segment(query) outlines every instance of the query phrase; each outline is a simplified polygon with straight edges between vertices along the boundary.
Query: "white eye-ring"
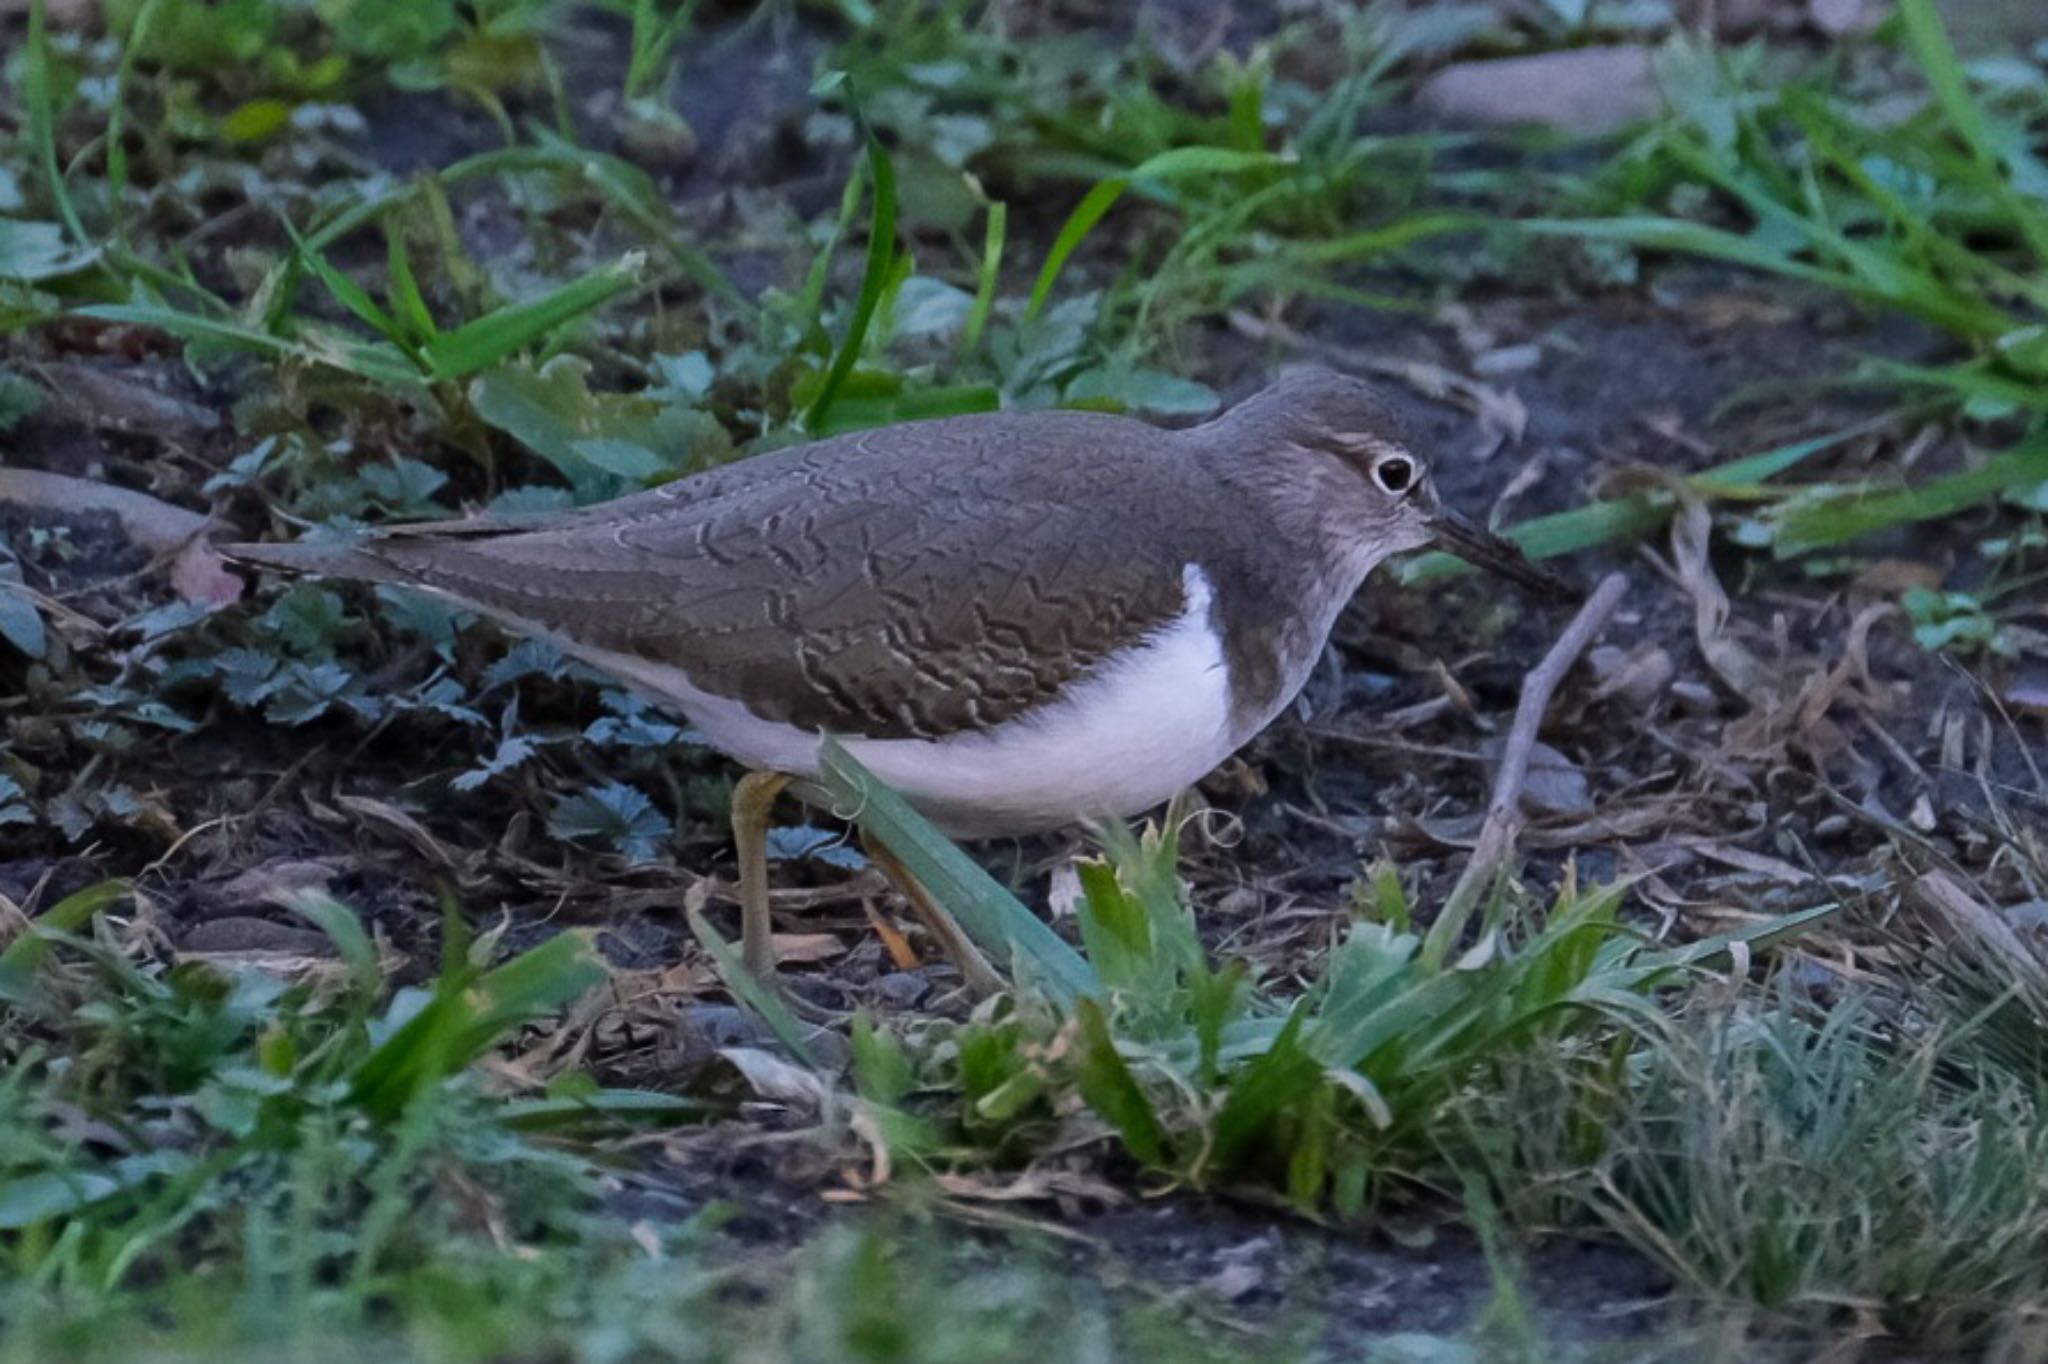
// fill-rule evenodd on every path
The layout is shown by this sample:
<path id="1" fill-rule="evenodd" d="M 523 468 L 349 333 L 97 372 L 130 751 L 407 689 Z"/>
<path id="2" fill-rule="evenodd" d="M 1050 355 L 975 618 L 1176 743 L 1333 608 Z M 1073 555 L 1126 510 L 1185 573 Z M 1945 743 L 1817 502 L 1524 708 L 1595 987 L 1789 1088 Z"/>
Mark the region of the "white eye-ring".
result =
<path id="1" fill-rule="evenodd" d="M 1387 493 L 1394 496 L 1404 496 L 1413 489 L 1417 478 L 1416 464 L 1413 459 L 1405 455 L 1394 454 L 1381 457 L 1372 465 L 1372 472 L 1375 482 Z"/>

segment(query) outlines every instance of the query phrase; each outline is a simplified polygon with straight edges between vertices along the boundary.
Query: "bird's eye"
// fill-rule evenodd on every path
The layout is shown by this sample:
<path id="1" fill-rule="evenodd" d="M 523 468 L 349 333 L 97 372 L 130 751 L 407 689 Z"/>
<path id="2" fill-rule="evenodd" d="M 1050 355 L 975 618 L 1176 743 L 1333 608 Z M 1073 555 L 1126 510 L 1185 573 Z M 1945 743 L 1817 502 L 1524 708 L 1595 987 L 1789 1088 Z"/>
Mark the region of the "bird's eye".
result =
<path id="1" fill-rule="evenodd" d="M 1372 467 L 1373 478 L 1383 490 L 1391 495 L 1402 496 L 1411 491 L 1416 479 L 1416 466 L 1411 458 L 1400 455 L 1389 455 L 1378 460 Z"/>

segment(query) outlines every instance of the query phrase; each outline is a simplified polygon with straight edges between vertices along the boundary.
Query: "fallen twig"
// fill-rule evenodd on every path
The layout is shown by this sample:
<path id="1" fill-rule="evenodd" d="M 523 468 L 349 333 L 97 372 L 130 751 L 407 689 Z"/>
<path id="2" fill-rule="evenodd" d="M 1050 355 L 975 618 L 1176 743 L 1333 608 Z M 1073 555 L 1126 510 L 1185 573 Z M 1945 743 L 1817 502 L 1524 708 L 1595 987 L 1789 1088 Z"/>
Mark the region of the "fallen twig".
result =
<path id="1" fill-rule="evenodd" d="M 1426 962 L 1439 966 L 1462 933 L 1466 922 L 1511 856 L 1521 821 L 1519 807 L 1533 749 L 1552 695 L 1623 597 L 1629 584 L 1626 575 L 1615 572 L 1604 578 L 1539 664 L 1525 677 L 1513 723 L 1507 738 L 1488 807 L 1473 853 L 1428 935 L 1423 951 Z"/>

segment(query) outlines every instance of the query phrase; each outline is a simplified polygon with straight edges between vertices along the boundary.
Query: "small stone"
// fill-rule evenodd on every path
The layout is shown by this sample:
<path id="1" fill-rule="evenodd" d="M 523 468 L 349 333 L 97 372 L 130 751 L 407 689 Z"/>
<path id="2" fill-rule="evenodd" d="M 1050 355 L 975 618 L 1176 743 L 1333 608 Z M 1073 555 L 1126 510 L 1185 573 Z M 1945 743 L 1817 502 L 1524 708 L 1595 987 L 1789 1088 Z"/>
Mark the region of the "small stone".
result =
<path id="1" fill-rule="evenodd" d="M 1533 746 L 1522 794 L 1522 804 L 1534 813 L 1565 816 L 1576 816 L 1591 813 L 1593 806 L 1588 779 L 1583 772 L 1569 757 L 1545 744 L 1538 743 Z"/>
<path id="2" fill-rule="evenodd" d="M 1560 50 L 1531 56 L 1458 63 L 1439 72 L 1423 84 L 1416 97 L 1422 107 L 1449 118 L 1491 125 L 1536 124 L 1583 136 L 1614 132 L 1656 116 L 1662 103 L 1653 75 L 1651 51 L 1638 46 L 1607 46 Z"/>
<path id="3" fill-rule="evenodd" d="M 1833 38 L 1870 31 L 1883 21 L 1887 6 L 1875 0 L 1808 0 L 1808 18 L 1815 28 Z"/>
<path id="4" fill-rule="evenodd" d="M 1596 697 L 1619 697 L 1634 706 L 1645 707 L 1656 701 L 1670 685 L 1675 672 L 1675 664 L 1666 650 L 1654 644 L 1646 644 L 1627 651 L 1607 644 L 1589 652 L 1588 663 L 1597 679 Z"/>
<path id="5" fill-rule="evenodd" d="M 2023 931 L 2038 932 L 2048 929 L 2048 900 L 2034 899 L 2007 907 L 2002 913 L 2014 927 Z"/>
<path id="6" fill-rule="evenodd" d="M 228 916 L 197 922 L 183 935 L 178 945 L 183 952 L 221 954 L 254 953 L 288 953 L 301 956 L 333 955 L 335 950 L 332 941 L 323 933 L 249 916 Z"/>
<path id="7" fill-rule="evenodd" d="M 1670 688 L 1670 694 L 1682 710 L 1693 715 L 1712 715 L 1720 709 L 1719 697 L 1710 685 L 1691 679 L 1674 682 Z"/>
<path id="8" fill-rule="evenodd" d="M 873 991 L 879 1002 L 894 1010 L 909 1010 L 918 1005 L 930 991 L 931 983 L 921 972 L 900 971 L 883 974 L 873 982 Z"/>
<path id="9" fill-rule="evenodd" d="M 767 1036 L 748 1014 L 735 1005 L 706 1003 L 693 1005 L 683 1010 L 678 1020 L 679 1026 L 687 1030 L 712 1049 L 766 1042 Z"/>

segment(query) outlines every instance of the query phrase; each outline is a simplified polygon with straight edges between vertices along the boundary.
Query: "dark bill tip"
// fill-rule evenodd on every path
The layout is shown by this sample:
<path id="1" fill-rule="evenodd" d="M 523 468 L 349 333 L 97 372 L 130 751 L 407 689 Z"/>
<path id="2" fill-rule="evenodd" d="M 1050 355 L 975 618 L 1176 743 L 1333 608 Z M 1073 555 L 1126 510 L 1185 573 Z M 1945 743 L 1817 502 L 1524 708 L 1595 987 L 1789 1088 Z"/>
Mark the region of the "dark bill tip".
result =
<path id="1" fill-rule="evenodd" d="M 1576 603 L 1584 599 L 1584 589 L 1558 574 L 1531 561 L 1519 547 L 1452 509 L 1443 508 L 1429 522 L 1439 547 L 1479 568 L 1509 580 L 1545 600 L 1560 603 Z"/>

